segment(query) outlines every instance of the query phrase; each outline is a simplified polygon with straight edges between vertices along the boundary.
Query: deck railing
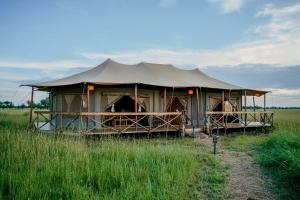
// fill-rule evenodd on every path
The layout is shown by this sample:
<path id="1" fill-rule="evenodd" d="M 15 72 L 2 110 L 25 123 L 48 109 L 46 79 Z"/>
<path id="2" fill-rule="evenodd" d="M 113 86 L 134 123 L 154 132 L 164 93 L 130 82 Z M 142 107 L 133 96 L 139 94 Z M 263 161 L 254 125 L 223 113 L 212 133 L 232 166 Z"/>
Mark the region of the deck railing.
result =
<path id="1" fill-rule="evenodd" d="M 211 134 L 212 131 L 217 128 L 224 129 L 224 130 L 226 134 L 227 129 L 238 128 L 243 128 L 245 133 L 247 128 L 258 128 L 260 127 L 264 129 L 264 130 L 268 127 L 272 127 L 273 125 L 273 118 L 274 112 L 262 111 L 257 112 L 253 111 L 245 112 L 241 111 L 239 112 L 206 112 L 206 126 L 207 132 Z"/>
<path id="2" fill-rule="evenodd" d="M 91 113 L 83 112 L 61 112 L 39 111 L 35 111 L 36 116 L 34 122 L 36 128 L 40 130 L 70 130 L 79 132 L 82 134 L 110 134 L 133 133 L 139 132 L 140 133 L 148 133 L 168 131 L 180 131 L 181 128 L 182 114 L 181 112 L 137 112 L 139 113 L 131 112 L 89 112 Z"/>

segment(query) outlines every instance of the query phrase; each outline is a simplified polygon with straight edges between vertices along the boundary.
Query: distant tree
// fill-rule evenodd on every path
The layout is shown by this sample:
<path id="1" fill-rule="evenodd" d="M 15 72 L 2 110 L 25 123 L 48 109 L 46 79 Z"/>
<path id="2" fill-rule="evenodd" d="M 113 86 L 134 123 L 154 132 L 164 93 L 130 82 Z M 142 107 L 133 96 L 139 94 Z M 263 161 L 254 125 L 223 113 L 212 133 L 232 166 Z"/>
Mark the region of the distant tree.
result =
<path id="1" fill-rule="evenodd" d="M 41 109 L 45 109 L 49 108 L 49 99 L 47 98 L 43 98 L 45 99 L 39 100 L 41 101 L 37 103 L 35 102 L 34 101 L 32 107 L 35 108 Z M 31 102 L 29 99 L 26 103 L 28 108 L 29 107 L 31 106 Z"/>
<path id="2" fill-rule="evenodd" d="M 46 109 L 44 108 L 49 108 L 49 98 L 45 98 L 41 100 L 39 104 L 40 104 L 40 107 Z"/>
<path id="3" fill-rule="evenodd" d="M 3 108 L 13 108 L 14 106 L 14 104 L 10 101 L 3 101 L 5 102 L 0 102 L 0 107 Z"/>

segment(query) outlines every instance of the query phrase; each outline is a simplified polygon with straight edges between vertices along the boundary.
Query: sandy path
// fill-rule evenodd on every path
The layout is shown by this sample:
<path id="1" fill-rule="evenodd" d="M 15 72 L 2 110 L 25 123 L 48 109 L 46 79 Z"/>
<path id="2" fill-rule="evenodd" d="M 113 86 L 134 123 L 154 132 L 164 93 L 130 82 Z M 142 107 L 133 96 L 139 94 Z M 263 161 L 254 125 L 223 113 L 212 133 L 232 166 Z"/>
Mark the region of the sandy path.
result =
<path id="1" fill-rule="evenodd" d="M 269 179 L 263 175 L 259 165 L 254 162 L 253 158 L 246 153 L 242 152 L 238 152 L 232 151 L 225 149 L 220 149 L 220 146 L 218 144 L 218 154 L 221 154 L 222 162 L 229 167 L 228 188 L 229 194 L 230 194 L 228 199 L 237 200 L 243 200 L 252 199 L 261 200 L 259 199 L 266 200 L 271 200 L 276 199 L 274 195 L 270 190 L 270 186 L 271 184 Z M 199 142 L 204 143 L 212 149 L 212 143 L 211 138 L 206 138 L 204 139 L 199 139 L 198 143 Z"/>

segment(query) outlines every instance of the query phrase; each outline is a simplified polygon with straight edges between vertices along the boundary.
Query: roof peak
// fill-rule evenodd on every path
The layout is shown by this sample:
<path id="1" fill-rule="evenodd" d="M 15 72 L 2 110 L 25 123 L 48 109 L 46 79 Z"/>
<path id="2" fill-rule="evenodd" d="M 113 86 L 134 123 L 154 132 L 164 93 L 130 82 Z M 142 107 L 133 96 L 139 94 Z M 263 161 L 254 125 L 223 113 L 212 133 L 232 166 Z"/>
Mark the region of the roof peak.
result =
<path id="1" fill-rule="evenodd" d="M 189 71 L 193 71 L 193 70 L 201 72 L 198 67 L 191 69 L 183 69 L 176 66 L 172 64 L 168 63 L 156 63 L 143 61 L 138 63 L 132 64 L 127 64 L 116 61 L 110 58 L 107 58 L 104 62 L 99 65 L 111 63 L 123 65 L 130 66 L 148 65 L 156 65 L 172 67 L 180 70 Z"/>

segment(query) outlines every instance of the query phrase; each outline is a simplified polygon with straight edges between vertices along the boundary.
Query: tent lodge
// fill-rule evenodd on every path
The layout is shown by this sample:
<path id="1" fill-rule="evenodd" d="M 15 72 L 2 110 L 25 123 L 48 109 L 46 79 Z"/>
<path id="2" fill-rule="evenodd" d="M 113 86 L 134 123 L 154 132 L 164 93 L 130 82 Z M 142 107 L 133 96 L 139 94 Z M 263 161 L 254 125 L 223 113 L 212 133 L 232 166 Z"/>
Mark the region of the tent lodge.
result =
<path id="1" fill-rule="evenodd" d="M 101 64 L 87 71 L 57 80 L 25 85 L 32 87 L 31 103 L 33 102 L 34 92 L 36 90 L 49 92 L 50 107 L 48 111 L 35 111 L 35 119 L 33 119 L 32 108 L 30 114 L 30 123 L 40 130 L 71 130 L 83 134 L 111 134 L 134 133 L 179 132 L 183 135 L 194 135 L 199 132 L 205 132 L 210 134 L 216 129 L 228 130 L 239 129 L 246 131 L 248 129 L 264 129 L 272 126 L 273 114 L 266 111 L 266 91 L 249 89 L 227 83 L 208 76 L 198 69 L 188 70 L 179 69 L 172 65 L 164 64 L 141 63 L 133 65 L 125 65 L 109 59 Z M 264 103 L 263 111 L 247 110 L 247 96 L 253 96 L 253 104 L 255 104 L 254 97 L 264 97 Z"/>

